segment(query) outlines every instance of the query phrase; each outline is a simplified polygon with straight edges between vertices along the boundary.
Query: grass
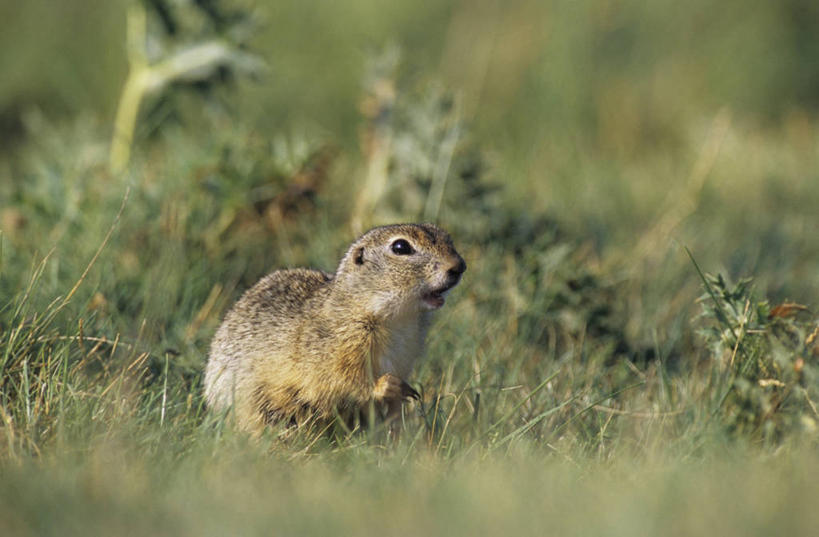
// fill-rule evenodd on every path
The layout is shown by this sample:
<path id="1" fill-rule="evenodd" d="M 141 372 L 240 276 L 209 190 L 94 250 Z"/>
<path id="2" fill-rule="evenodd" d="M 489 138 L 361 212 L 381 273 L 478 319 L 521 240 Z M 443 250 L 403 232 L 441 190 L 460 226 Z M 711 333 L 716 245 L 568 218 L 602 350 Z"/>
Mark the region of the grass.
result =
<path id="1" fill-rule="evenodd" d="M 701 27 L 698 12 L 722 22 L 735 16 L 703 3 L 675 10 L 680 27 L 663 31 L 664 8 L 626 2 L 615 12 L 596 2 L 570 9 L 518 1 L 498 13 L 487 3 L 472 11 L 454 4 L 384 13 L 358 1 L 350 14 L 328 6 L 310 29 L 323 36 L 327 55 L 312 60 L 297 53 L 306 8 L 281 4 L 271 25 L 283 28 L 252 40 L 259 50 L 272 43 L 273 95 L 262 99 L 259 88 L 214 86 L 203 96 L 174 86 L 144 101 L 125 172 L 109 171 L 112 115 L 83 106 L 68 119 L 33 108 L 18 116 L 25 135 L 0 164 L 0 533 L 10 535 L 291 533 L 296 534 L 641 534 L 810 535 L 819 521 L 809 503 L 816 495 L 817 450 L 819 245 L 815 240 L 819 125 L 807 87 L 811 71 L 782 72 L 754 50 L 797 61 L 813 41 L 789 25 L 799 1 L 759 10 L 727 26 Z M 430 331 L 428 353 L 410 380 L 423 395 L 423 404 L 407 408 L 403 435 L 392 443 L 380 429 L 328 437 L 306 430 L 248 440 L 205 408 L 200 385 L 208 344 L 223 314 L 244 289 L 274 267 L 309 266 L 331 270 L 357 231 L 372 224 L 433 217 L 452 233 L 470 268 Z M 375 33 L 397 33 L 403 57 L 390 48 L 364 61 L 365 26 Z M 474 29 L 497 37 L 492 46 L 466 39 Z M 443 49 L 440 67 L 428 60 L 437 42 Z M 541 34 L 532 22 L 552 23 L 553 33 Z M 746 61 L 724 62 L 737 49 Z M 325 86 L 309 82 L 323 69 Z"/>
<path id="2" fill-rule="evenodd" d="M 810 502 L 817 483 L 809 477 L 816 469 L 815 459 L 806 461 L 780 458 L 749 467 L 742 461 L 715 461 L 643 465 L 621 463 L 613 467 L 587 462 L 582 469 L 558 460 L 514 454 L 492 462 L 472 459 L 446 465 L 436 457 L 422 457 L 405 464 L 358 450 L 355 456 L 337 460 L 326 454 L 318 460 L 292 462 L 268 454 L 211 456 L 198 454 L 169 470 L 168 461 L 146 463 L 144 454 L 134 460 L 104 448 L 89 454 L 68 471 L 52 461 L 4 472 L 4 482 L 20 492 L 3 504 L 3 518 L 18 535 L 57 533 L 69 534 L 117 532 L 214 535 L 236 533 L 320 534 L 339 531 L 367 535 L 402 535 L 409 531 L 435 535 L 454 534 L 493 535 L 511 528 L 523 535 L 579 533 L 597 535 L 670 534 L 689 535 L 719 531 L 729 535 L 764 535 L 780 531 L 809 536 L 817 521 Z"/>

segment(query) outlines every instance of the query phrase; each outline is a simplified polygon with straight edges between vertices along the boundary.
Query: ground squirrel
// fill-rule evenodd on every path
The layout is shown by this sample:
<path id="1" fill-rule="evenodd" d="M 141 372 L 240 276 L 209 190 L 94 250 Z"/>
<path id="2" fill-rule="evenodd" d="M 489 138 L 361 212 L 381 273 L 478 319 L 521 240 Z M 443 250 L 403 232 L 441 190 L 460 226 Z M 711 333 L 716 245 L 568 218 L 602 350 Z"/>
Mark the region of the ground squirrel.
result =
<path id="1" fill-rule="evenodd" d="M 272 272 L 247 291 L 227 314 L 213 340 L 205 377 L 205 394 L 210 408 L 222 411 L 232 406 L 239 428 L 258 433 L 268 424 L 280 422 L 299 424 L 312 420 L 331 420 L 340 415 L 348 419 L 376 406 L 388 416 L 395 416 L 405 398 L 418 395 L 405 381 L 422 350 L 432 311 L 443 306 L 447 292 L 457 284 L 467 267 L 447 232 L 431 224 L 400 224 L 373 228 L 352 243 L 333 274 L 307 269 L 291 269 Z"/>

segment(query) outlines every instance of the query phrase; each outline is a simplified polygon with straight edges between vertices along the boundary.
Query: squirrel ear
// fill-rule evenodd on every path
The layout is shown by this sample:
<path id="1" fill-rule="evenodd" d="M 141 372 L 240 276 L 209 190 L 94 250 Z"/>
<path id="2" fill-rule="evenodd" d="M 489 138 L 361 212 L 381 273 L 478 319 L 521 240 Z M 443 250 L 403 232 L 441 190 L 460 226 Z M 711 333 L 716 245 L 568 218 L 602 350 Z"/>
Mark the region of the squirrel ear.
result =
<path id="1" fill-rule="evenodd" d="M 365 248 L 361 247 L 354 252 L 354 256 L 353 259 L 355 264 L 358 265 L 362 265 L 364 262 L 364 249 Z"/>

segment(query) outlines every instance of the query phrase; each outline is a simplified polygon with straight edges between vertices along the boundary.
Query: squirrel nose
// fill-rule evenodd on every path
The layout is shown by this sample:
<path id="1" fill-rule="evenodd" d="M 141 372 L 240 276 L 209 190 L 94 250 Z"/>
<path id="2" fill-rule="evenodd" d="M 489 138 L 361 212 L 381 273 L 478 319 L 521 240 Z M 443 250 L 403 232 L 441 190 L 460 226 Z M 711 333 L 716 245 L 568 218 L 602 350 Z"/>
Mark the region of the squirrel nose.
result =
<path id="1" fill-rule="evenodd" d="M 458 257 L 458 262 L 453 266 L 449 269 L 447 271 L 448 276 L 453 279 L 457 279 L 465 272 L 466 268 L 466 263 L 462 258 Z"/>

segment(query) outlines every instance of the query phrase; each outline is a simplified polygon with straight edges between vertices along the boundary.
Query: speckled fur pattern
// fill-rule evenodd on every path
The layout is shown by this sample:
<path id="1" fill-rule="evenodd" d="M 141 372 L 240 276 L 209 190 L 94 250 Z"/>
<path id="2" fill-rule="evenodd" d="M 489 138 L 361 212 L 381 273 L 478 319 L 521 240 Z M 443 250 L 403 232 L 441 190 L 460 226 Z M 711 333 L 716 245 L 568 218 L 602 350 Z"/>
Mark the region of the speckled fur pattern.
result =
<path id="1" fill-rule="evenodd" d="M 227 314 L 213 340 L 205 377 L 205 394 L 210 407 L 220 412 L 232 407 L 239 428 L 258 433 L 268 424 L 282 422 L 299 424 L 309 420 L 331 420 L 335 415 L 356 416 L 374 402 L 392 409 L 400 408 L 401 391 L 386 389 L 397 383 L 404 386 L 417 358 L 423 353 L 424 342 L 433 309 L 440 307 L 447 292 L 456 285 L 467 266 L 445 231 L 431 224 L 401 224 L 374 228 L 357 239 L 348 249 L 334 274 L 308 269 L 279 270 L 269 274 L 247 291 Z M 400 238 L 409 243 L 413 253 L 399 256 L 392 247 Z"/>

